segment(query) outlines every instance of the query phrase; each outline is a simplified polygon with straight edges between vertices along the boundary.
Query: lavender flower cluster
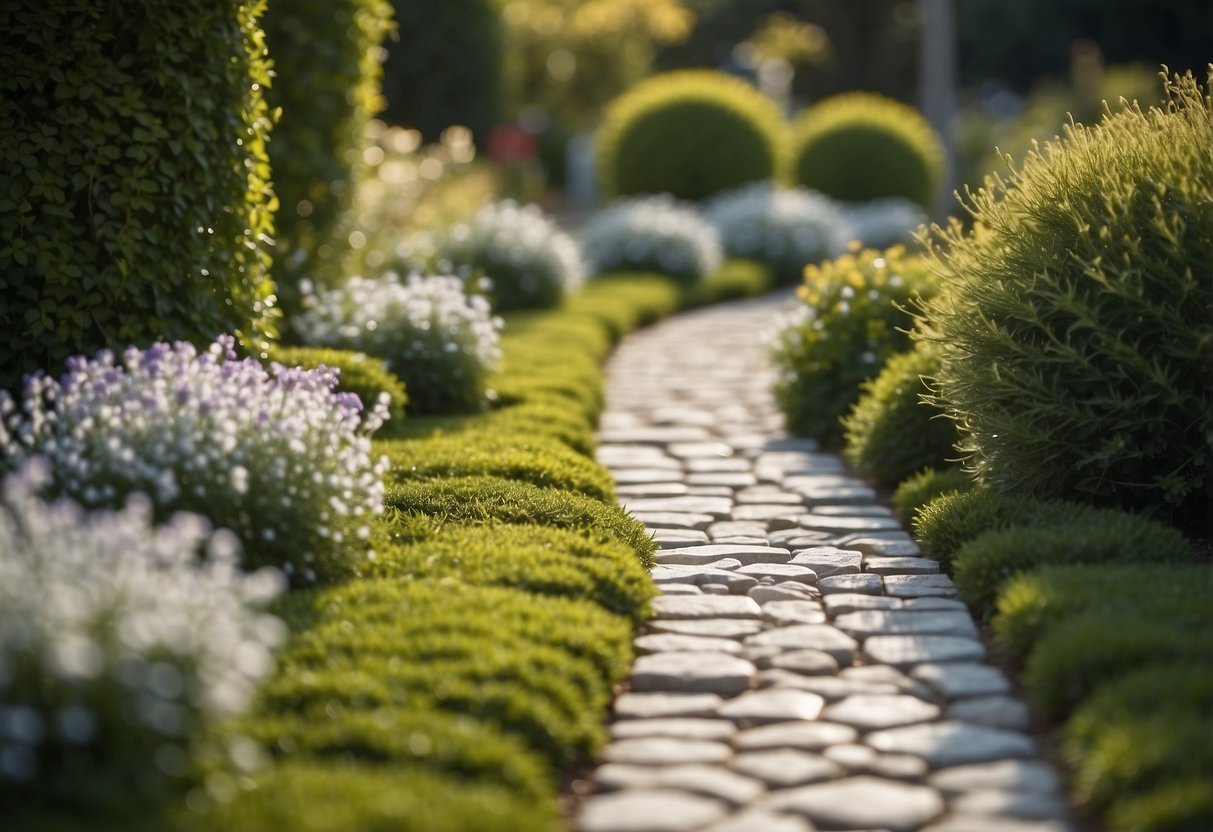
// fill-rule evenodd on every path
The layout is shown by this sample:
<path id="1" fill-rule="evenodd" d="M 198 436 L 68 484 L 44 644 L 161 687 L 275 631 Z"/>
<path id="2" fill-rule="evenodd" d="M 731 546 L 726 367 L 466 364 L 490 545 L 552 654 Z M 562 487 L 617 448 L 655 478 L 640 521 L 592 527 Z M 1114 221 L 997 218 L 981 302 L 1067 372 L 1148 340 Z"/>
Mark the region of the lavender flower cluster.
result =
<path id="1" fill-rule="evenodd" d="M 484 276 L 490 281 L 489 294 L 496 309 L 549 308 L 558 304 L 565 294 L 583 281 L 584 269 L 577 243 L 535 204 L 521 205 L 511 199 L 486 205 L 468 222 L 455 225 L 448 231 L 440 248 L 440 268 L 449 269 L 469 282 Z"/>
<path id="2" fill-rule="evenodd" d="M 0 787 L 32 783 L 64 789 L 63 777 L 83 773 L 89 778 L 172 779 L 184 773 L 194 744 L 208 725 L 246 709 L 258 684 L 274 667 L 272 651 L 286 639 L 285 624 L 261 609 L 285 587 L 281 573 L 270 568 L 247 575 L 239 569 L 239 544 L 231 531 L 211 531 L 209 522 L 196 515 L 176 514 L 164 525 L 154 526 L 151 502 L 136 494 L 122 510 L 86 512 L 69 499 L 45 502 L 37 494 L 52 483 L 52 466 L 36 456 L 4 480 L 0 500 Z"/>
<path id="3" fill-rule="evenodd" d="M 665 274 L 687 283 L 697 282 L 720 266 L 723 259 L 722 245 L 716 228 L 701 216 L 692 205 L 678 201 L 667 194 L 621 199 L 590 219 L 582 230 L 581 245 L 590 273 L 596 275 L 612 271 L 647 271 Z"/>
<path id="4" fill-rule="evenodd" d="M 466 295 L 461 280 L 453 276 L 410 276 L 403 283 L 396 274 L 388 273 L 379 278 L 352 277 L 341 287 L 320 291 L 305 299 L 305 312 L 294 321 L 297 332 L 310 345 L 352 349 L 383 358 L 389 369 L 405 382 L 411 411 L 426 413 L 466 412 L 482 409 L 486 403 L 487 376 L 500 359 L 499 333 L 504 323 L 493 315 L 486 298 Z"/>
<path id="5" fill-rule="evenodd" d="M 146 350 L 128 349 L 119 359 L 105 351 L 93 359 L 73 358 L 60 381 L 39 374 L 28 378 L 19 408 L 7 394 L 0 395 L 0 442 L 11 468 L 27 455 L 42 455 L 50 465 L 53 492 L 71 497 L 87 507 L 117 507 L 133 493 L 147 494 L 159 519 L 178 511 L 193 511 L 239 536 L 247 566 L 277 565 L 299 584 L 356 572 L 359 558 L 366 556 L 371 521 L 382 511 L 386 459 L 372 460 L 370 437 L 387 416 L 386 401 L 365 414 L 357 396 L 334 392 L 338 375 L 330 369 L 266 368 L 253 359 L 237 360 L 232 337 L 223 335 L 201 353 L 189 344 L 156 344 Z"/>
<path id="6" fill-rule="evenodd" d="M 766 181 L 743 186 L 716 197 L 706 206 L 705 215 L 719 231 L 726 253 L 730 256 L 757 260 L 770 266 L 778 280 L 785 283 L 799 281 L 806 265 L 835 257 L 842 253 L 847 242 L 842 214 L 834 201 L 814 191 L 804 188 L 784 189 Z"/>

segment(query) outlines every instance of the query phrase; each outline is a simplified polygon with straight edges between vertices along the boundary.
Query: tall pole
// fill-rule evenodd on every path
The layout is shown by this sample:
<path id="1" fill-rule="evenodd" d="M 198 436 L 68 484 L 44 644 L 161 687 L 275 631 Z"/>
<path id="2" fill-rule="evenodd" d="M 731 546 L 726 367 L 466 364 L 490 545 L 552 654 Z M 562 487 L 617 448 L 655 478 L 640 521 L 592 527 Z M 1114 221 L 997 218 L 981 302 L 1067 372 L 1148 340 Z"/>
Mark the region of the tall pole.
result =
<path id="1" fill-rule="evenodd" d="M 955 23 L 952 0 L 918 0 L 922 24 L 919 55 L 920 107 L 925 117 L 942 139 L 945 150 L 945 172 L 944 181 L 935 197 L 935 217 L 942 220 L 955 206 L 952 193 L 956 188 L 955 142 L 951 127 L 957 106 L 957 68 Z"/>

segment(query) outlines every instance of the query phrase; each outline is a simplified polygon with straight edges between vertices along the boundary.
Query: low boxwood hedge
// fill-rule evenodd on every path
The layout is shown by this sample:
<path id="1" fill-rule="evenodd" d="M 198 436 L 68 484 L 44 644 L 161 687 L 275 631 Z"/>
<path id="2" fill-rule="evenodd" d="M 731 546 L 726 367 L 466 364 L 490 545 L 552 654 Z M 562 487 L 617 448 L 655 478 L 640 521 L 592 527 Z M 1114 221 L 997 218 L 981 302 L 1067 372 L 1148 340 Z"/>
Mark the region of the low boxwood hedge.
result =
<path id="1" fill-rule="evenodd" d="M 960 469 L 950 468 L 941 469 L 927 468 L 901 481 L 891 498 L 892 505 L 899 518 L 906 523 L 911 523 L 919 509 L 941 496 L 945 494 L 970 490 L 973 486 L 971 478 Z"/>

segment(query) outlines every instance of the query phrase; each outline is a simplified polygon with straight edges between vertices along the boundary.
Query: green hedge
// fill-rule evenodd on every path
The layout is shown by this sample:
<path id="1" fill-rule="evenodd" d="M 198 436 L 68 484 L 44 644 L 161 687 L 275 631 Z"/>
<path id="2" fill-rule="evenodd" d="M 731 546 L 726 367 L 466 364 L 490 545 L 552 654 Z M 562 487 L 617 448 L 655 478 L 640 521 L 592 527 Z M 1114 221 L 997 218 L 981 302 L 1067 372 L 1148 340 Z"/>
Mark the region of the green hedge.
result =
<path id="1" fill-rule="evenodd" d="M 262 95 L 270 80 L 258 18 L 265 5 L 258 0 L 138 0 L 105 6 L 66 0 L 5 6 L 0 66 L 6 92 L 0 99 L 0 154 L 7 170 L 0 191 L 0 324 L 6 334 L 0 357 L 0 388 L 13 388 L 23 373 L 42 368 L 57 372 L 66 357 L 163 339 L 209 343 L 217 333 L 238 331 L 249 344 L 275 334 L 267 240 L 273 235 L 273 196 L 266 154 L 271 115 Z"/>
<path id="2" fill-rule="evenodd" d="M 1062 519 L 1082 510 L 1078 505 L 1059 501 L 1048 501 L 1010 495 L 978 487 L 963 492 L 943 494 L 920 508 L 913 520 L 914 532 L 925 556 L 939 561 L 944 569 L 950 568 L 957 552 L 965 543 L 986 532 Z"/>
<path id="3" fill-rule="evenodd" d="M 961 470 L 953 468 L 941 469 L 927 468 L 903 480 L 892 495 L 891 502 L 898 517 L 905 523 L 911 523 L 920 509 L 937 498 L 950 493 L 970 490 L 973 486 L 971 478 Z"/>

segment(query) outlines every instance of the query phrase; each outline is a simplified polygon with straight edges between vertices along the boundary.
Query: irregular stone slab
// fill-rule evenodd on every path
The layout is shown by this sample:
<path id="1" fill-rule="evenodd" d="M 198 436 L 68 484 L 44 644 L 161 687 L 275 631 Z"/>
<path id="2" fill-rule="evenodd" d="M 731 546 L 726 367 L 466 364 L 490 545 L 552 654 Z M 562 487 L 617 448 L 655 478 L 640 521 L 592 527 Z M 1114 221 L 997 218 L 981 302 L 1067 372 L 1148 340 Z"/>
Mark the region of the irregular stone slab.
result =
<path id="1" fill-rule="evenodd" d="M 689 717 L 712 717 L 723 703 L 723 699 L 718 695 L 710 693 L 689 694 L 683 693 L 624 693 L 617 697 L 614 704 L 614 713 L 617 718 L 626 719 L 634 718 L 641 719 Z"/>
<path id="2" fill-rule="evenodd" d="M 733 450 L 728 444 L 714 441 L 686 442 L 678 441 L 669 444 L 667 451 L 673 456 L 683 459 L 696 459 L 725 458 L 733 456 Z"/>
<path id="3" fill-rule="evenodd" d="M 757 670 L 751 662 L 724 652 L 669 652 L 640 656 L 634 663 L 631 678 L 632 689 L 637 692 L 656 691 L 710 692 L 728 696 L 749 689 L 751 681 Z"/>
<path id="4" fill-rule="evenodd" d="M 709 542 L 706 532 L 698 530 L 659 529 L 654 531 L 653 537 L 662 550 Z"/>
<path id="5" fill-rule="evenodd" d="M 746 638 L 746 645 L 771 645 L 794 649 L 814 649 L 828 653 L 834 657 L 841 666 L 848 666 L 853 663 L 858 644 L 854 639 L 834 627 L 824 624 L 805 624 L 783 627 L 770 630 Z"/>
<path id="6" fill-rule="evenodd" d="M 826 757 L 851 773 L 871 775 L 890 779 L 919 781 L 928 773 L 928 767 L 922 759 L 908 755 L 888 754 L 881 754 L 866 746 L 855 744 L 844 744 L 830 747 L 823 752 Z"/>
<path id="7" fill-rule="evenodd" d="M 886 695 L 857 694 L 827 706 L 822 713 L 822 719 L 852 726 L 861 731 L 868 731 L 924 722 L 938 718 L 941 712 L 938 706 L 912 696 L 902 694 Z"/>
<path id="8" fill-rule="evenodd" d="M 744 646 L 741 655 L 748 660 L 752 662 L 759 668 L 769 667 L 771 659 L 786 652 L 782 648 L 773 646 Z"/>
<path id="9" fill-rule="evenodd" d="M 891 685 L 901 692 L 926 700 L 933 700 L 934 696 L 929 688 L 897 669 L 888 665 L 863 665 L 844 669 L 840 673 L 840 678 L 850 681 Z"/>
<path id="10" fill-rule="evenodd" d="M 611 723 L 610 730 L 611 739 L 628 739 L 646 737 L 667 737 L 685 739 L 728 741 L 738 733 L 736 725 L 730 721 L 721 719 L 695 718 L 654 718 L 652 719 L 628 719 Z"/>
<path id="11" fill-rule="evenodd" d="M 864 643 L 863 654 L 865 662 L 887 664 L 904 668 L 924 663 L 969 662 L 984 660 L 986 651 L 981 642 L 974 638 L 933 635 L 880 635 L 867 638 Z"/>
<path id="12" fill-rule="evenodd" d="M 1030 821 L 1012 818 L 985 815 L 951 814 L 945 819 L 922 828 L 919 832 L 973 832 L 977 830 L 984 832 L 1073 832 L 1072 826 L 1062 821 Z"/>
<path id="13" fill-rule="evenodd" d="M 876 500 L 878 496 L 874 488 L 860 485 L 855 485 L 839 487 L 813 488 L 809 487 L 795 488 L 788 487 L 785 480 L 785 486 L 792 490 L 798 491 L 804 496 L 806 505 L 813 509 L 826 505 L 848 505 L 859 502 Z"/>
<path id="14" fill-rule="evenodd" d="M 833 676 L 839 672 L 839 663 L 833 655 L 823 651 L 812 649 L 782 651 L 770 659 L 769 667 L 780 669 L 807 676 Z"/>
<path id="15" fill-rule="evenodd" d="M 620 792 L 591 796 L 582 804 L 576 826 L 577 832 L 690 832 L 724 817 L 727 813 L 727 805 L 721 801 L 671 790 L 626 790 Z"/>
<path id="16" fill-rule="evenodd" d="M 826 616 L 820 602 L 813 600 L 772 600 L 762 605 L 762 615 L 764 619 L 778 625 L 807 624 L 825 624 Z"/>
<path id="17" fill-rule="evenodd" d="M 617 485 L 634 485 L 671 482 L 673 477 L 681 477 L 680 472 L 665 468 L 645 467 L 647 468 L 617 468 L 611 470 L 611 475 Z"/>
<path id="18" fill-rule="evenodd" d="M 685 469 L 691 473 L 750 473 L 752 469 L 752 462 L 743 458 L 727 458 L 716 457 L 712 458 L 694 458 L 686 460 Z"/>
<path id="19" fill-rule="evenodd" d="M 832 617 L 863 610 L 890 610 L 903 608 L 905 604 L 904 600 L 856 593 L 837 592 L 822 596 L 823 605 Z"/>
<path id="20" fill-rule="evenodd" d="M 723 536 L 712 539 L 714 543 L 736 545 L 760 545 L 764 546 L 769 545 L 769 540 L 764 536 L 755 536 L 739 535 L 737 536 Z"/>
<path id="21" fill-rule="evenodd" d="M 958 663 L 954 664 L 925 664 L 917 666 L 910 671 L 911 677 L 923 683 L 946 699 L 954 699 L 974 696 L 1006 694 L 1010 692 L 1011 686 L 1005 675 L 999 670 L 989 665 L 970 663 Z"/>
<path id="22" fill-rule="evenodd" d="M 763 631 L 764 625 L 761 621 L 749 619 L 695 619 L 661 620 L 648 621 L 646 625 L 654 631 L 720 638 L 740 639 Z"/>
<path id="23" fill-rule="evenodd" d="M 764 522 L 787 516 L 794 512 L 794 508 L 785 503 L 766 504 L 760 503 L 743 503 L 736 506 L 733 511 L 733 519 L 740 521 L 757 521 Z M 797 506 L 800 501 L 797 497 Z"/>
<path id="24" fill-rule="evenodd" d="M 670 582 L 657 585 L 661 594 L 686 595 L 695 595 L 702 594 L 702 590 L 697 586 L 684 583 L 676 583 Z"/>
<path id="25" fill-rule="evenodd" d="M 798 582 L 789 582 L 785 581 L 780 584 L 772 585 L 759 585 L 748 590 L 747 594 L 758 602 L 764 605 L 774 601 L 814 601 L 821 596 L 813 588 L 802 585 L 788 586 Z"/>
<path id="26" fill-rule="evenodd" d="M 953 702 L 947 709 L 947 718 L 1008 730 L 1026 732 L 1030 725 L 1030 716 L 1027 706 L 1021 701 L 1010 696 L 994 695 L 968 698 Z"/>
<path id="27" fill-rule="evenodd" d="M 709 537 L 718 542 L 724 539 L 733 538 L 752 537 L 768 539 L 766 524 L 749 521 L 744 522 L 736 521 L 720 521 L 713 524 L 708 530 Z"/>
<path id="28" fill-rule="evenodd" d="M 681 652 L 709 652 L 739 654 L 743 648 L 736 640 L 670 633 L 654 633 L 638 637 L 634 643 L 639 654 L 651 654 Z"/>
<path id="29" fill-rule="evenodd" d="M 865 610 L 837 615 L 834 621 L 835 626 L 857 638 L 879 635 L 949 635 L 977 639 L 978 632 L 969 613 L 962 610 L 953 612 L 909 611 L 902 610 Z"/>
<path id="30" fill-rule="evenodd" d="M 879 532 L 850 534 L 838 538 L 837 546 L 856 549 L 867 555 L 900 556 L 917 556 L 921 553 L 909 532 L 893 530 Z M 913 551 L 903 551 L 908 547 L 913 547 Z"/>
<path id="31" fill-rule="evenodd" d="M 825 533 L 808 531 L 796 528 L 791 529 L 773 530 L 769 536 L 773 545 L 779 545 L 794 549 L 802 549 L 824 545 L 826 541 L 830 540 L 831 536 Z"/>
<path id="32" fill-rule="evenodd" d="M 598 436 L 599 443 L 603 445 L 620 444 L 629 445 L 672 445 L 676 443 L 694 443 L 710 441 L 710 434 L 703 427 L 643 427 L 639 428 L 627 428 L 601 431 Z"/>
<path id="33" fill-rule="evenodd" d="M 765 787 L 759 780 L 741 775 L 721 766 L 693 765 L 681 765 L 658 768 L 610 763 L 599 767 L 594 774 L 595 781 L 604 789 L 670 789 L 720 799 L 733 806 L 738 806 L 754 800 L 764 793 Z"/>
<path id="34" fill-rule="evenodd" d="M 710 567 L 685 566 L 677 564 L 669 565 L 661 563 L 661 553 L 657 552 L 658 565 L 652 570 L 652 578 L 659 587 L 669 584 L 687 584 L 701 587 L 707 584 L 722 584 L 735 594 L 743 594 L 758 584 L 758 579 L 751 576 L 743 575 L 720 568 L 720 563 L 715 563 Z"/>
<path id="35" fill-rule="evenodd" d="M 723 704 L 718 710 L 719 716 L 733 720 L 744 726 L 817 718 L 824 704 L 822 697 L 804 691 L 772 688 L 766 690 L 747 692 Z"/>
<path id="36" fill-rule="evenodd" d="M 913 557 L 888 557 L 869 555 L 863 558 L 863 571 L 885 576 L 896 575 L 916 575 L 935 574 L 939 573 L 939 562 L 927 558 Z"/>
<path id="37" fill-rule="evenodd" d="M 631 516 L 651 530 L 662 529 L 682 529 L 705 530 L 715 519 L 712 515 L 671 512 L 634 512 Z"/>
<path id="38" fill-rule="evenodd" d="M 930 785 L 948 794 L 985 790 L 1000 790 L 1038 793 L 1048 795 L 1061 794 L 1061 785 L 1057 775 L 1050 765 L 1041 761 L 1012 759 L 992 762 L 966 765 L 943 769 L 931 775 L 929 779 Z M 744 732 L 736 737 L 744 736 Z"/>
<path id="39" fill-rule="evenodd" d="M 762 609 L 753 599 L 743 596 L 704 597 L 690 596 L 661 596 L 654 599 L 652 603 L 655 617 L 669 619 L 760 618 Z"/>
<path id="40" fill-rule="evenodd" d="M 744 730 L 734 737 L 734 746 L 740 751 L 786 748 L 808 751 L 821 751 L 831 746 L 855 742 L 859 734 L 853 727 L 815 720 L 795 722 L 784 722 Z"/>
<path id="41" fill-rule="evenodd" d="M 999 790 L 982 790 L 958 795 L 952 803 L 953 810 L 963 814 L 995 816 L 1005 816 L 1033 820 L 1054 820 L 1064 818 L 1068 812 L 1068 806 L 1061 796 L 1036 793 L 1027 793 Z"/>
<path id="42" fill-rule="evenodd" d="M 866 533 L 901 530 L 900 523 L 895 517 L 870 517 L 840 516 L 812 512 L 795 516 L 795 522 L 801 528 L 825 532 L 838 535 L 852 534 L 858 532 Z"/>
<path id="43" fill-rule="evenodd" d="M 934 789 L 864 775 L 847 778 L 839 781 L 805 786 L 780 792 L 769 797 L 766 803 L 776 809 L 796 812 L 807 817 L 815 824 L 827 829 L 886 829 L 892 832 L 911 832 L 941 815 L 944 810 L 944 801 Z"/>
<path id="44" fill-rule="evenodd" d="M 758 481 L 754 474 L 742 472 L 703 472 L 686 474 L 685 480 L 688 485 L 726 486 L 732 488 L 740 488 L 755 485 Z"/>
<path id="45" fill-rule="evenodd" d="M 767 488 L 758 486 L 737 491 L 734 496 L 739 505 L 776 505 L 783 506 L 785 514 L 788 506 L 795 508 L 803 505 L 803 499 L 800 495 L 783 491 L 779 489 Z"/>
<path id="46" fill-rule="evenodd" d="M 1010 758 L 1030 757 L 1035 751 L 1030 738 L 1022 734 L 955 721 L 944 721 L 890 729 L 869 734 L 864 743 L 880 751 L 910 754 L 923 758 L 932 769 Z"/>
<path id="47" fill-rule="evenodd" d="M 822 696 L 827 702 L 839 701 L 852 696 L 865 694 L 892 695 L 903 692 L 892 684 L 858 681 L 829 676 L 809 676 L 778 668 L 758 672 L 755 681 L 756 686 L 760 689 L 775 687 L 802 690 Z"/>
<path id="48" fill-rule="evenodd" d="M 711 515 L 713 519 L 721 519 L 729 516 L 733 508 L 732 499 L 717 497 L 677 496 L 671 497 L 640 499 L 629 499 L 623 502 L 624 508 L 638 515 L 648 515 L 672 512 L 696 515 Z"/>
<path id="49" fill-rule="evenodd" d="M 860 552 L 852 550 L 844 550 L 831 547 L 813 547 L 794 551 L 790 563 L 810 568 L 815 572 L 819 579 L 847 574 L 858 574 L 861 570 L 862 556 Z"/>
<path id="50" fill-rule="evenodd" d="M 903 599 L 902 609 L 909 611 L 921 612 L 958 611 L 968 612 L 968 607 L 961 600 L 939 597 L 920 597 Z"/>
<path id="51" fill-rule="evenodd" d="M 733 491 L 731 488 L 720 486 L 707 486 L 699 485 L 697 486 L 688 486 L 687 491 L 687 495 L 702 497 L 718 497 L 732 498 Z"/>
<path id="52" fill-rule="evenodd" d="M 703 594 L 722 595 L 731 595 L 729 585 L 722 583 L 706 583 L 701 586 Z"/>
<path id="53" fill-rule="evenodd" d="M 855 478 L 838 473 L 841 469 L 841 465 L 836 462 L 824 465 L 823 470 L 818 473 L 807 471 L 803 473 L 794 473 L 792 469 L 786 468 L 780 469 L 785 472 L 782 485 L 784 490 L 797 493 L 807 490 L 817 491 L 832 490 L 843 490 L 861 485 Z M 759 458 L 755 464 L 760 467 L 766 467 L 772 464 L 763 458 Z"/>
<path id="54" fill-rule="evenodd" d="M 883 578 L 885 594 L 892 597 L 911 598 L 934 596 L 949 598 L 955 597 L 957 593 L 954 585 L 948 576 L 942 575 L 918 574 L 920 575 L 888 575 Z"/>
<path id="55" fill-rule="evenodd" d="M 626 503 L 627 499 L 656 498 L 683 496 L 688 493 L 688 487 L 680 482 L 653 482 L 618 486 L 616 492 L 622 502 Z"/>
<path id="56" fill-rule="evenodd" d="M 619 740 L 609 743 L 603 751 L 603 759 L 609 762 L 648 766 L 663 766 L 683 764 L 708 764 L 724 762 L 732 757 L 732 751 L 728 745 L 715 741 L 653 736 Z"/>
<path id="57" fill-rule="evenodd" d="M 886 506 L 867 504 L 843 505 L 825 505 L 814 507 L 812 513 L 821 515 L 834 516 L 879 517 L 895 517 L 893 511 Z"/>
<path id="58" fill-rule="evenodd" d="M 791 559 L 791 552 L 784 548 L 762 545 L 713 543 L 706 545 L 690 546 L 682 548 L 665 550 L 658 553 L 662 563 L 689 565 L 705 565 L 725 557 L 739 561 L 739 565 L 758 563 L 785 563 Z"/>
<path id="59" fill-rule="evenodd" d="M 819 578 L 817 586 L 824 595 L 838 593 L 857 594 L 880 595 L 882 590 L 882 580 L 880 576 L 868 574 L 844 574 L 825 578 Z"/>
<path id="60" fill-rule="evenodd" d="M 737 571 L 741 574 L 749 575 L 760 580 L 768 578 L 776 583 L 791 580 L 795 580 L 804 583 L 816 583 L 817 575 L 810 569 L 806 567 L 784 563 L 756 563 L 741 566 Z"/>
<path id="61" fill-rule="evenodd" d="M 741 753 L 736 755 L 731 764 L 732 769 L 761 781 L 772 788 L 786 788 L 829 780 L 841 774 L 841 768 L 820 754 L 786 748 Z"/>
<path id="62" fill-rule="evenodd" d="M 634 446 L 600 445 L 595 455 L 596 460 L 602 465 L 613 470 L 650 468 L 677 471 L 682 471 L 682 464 L 656 446 Z"/>
<path id="63" fill-rule="evenodd" d="M 703 832 L 814 832 L 813 828 L 803 819 L 796 816 L 781 814 L 759 809 L 748 809 L 732 816 L 703 830 Z"/>

